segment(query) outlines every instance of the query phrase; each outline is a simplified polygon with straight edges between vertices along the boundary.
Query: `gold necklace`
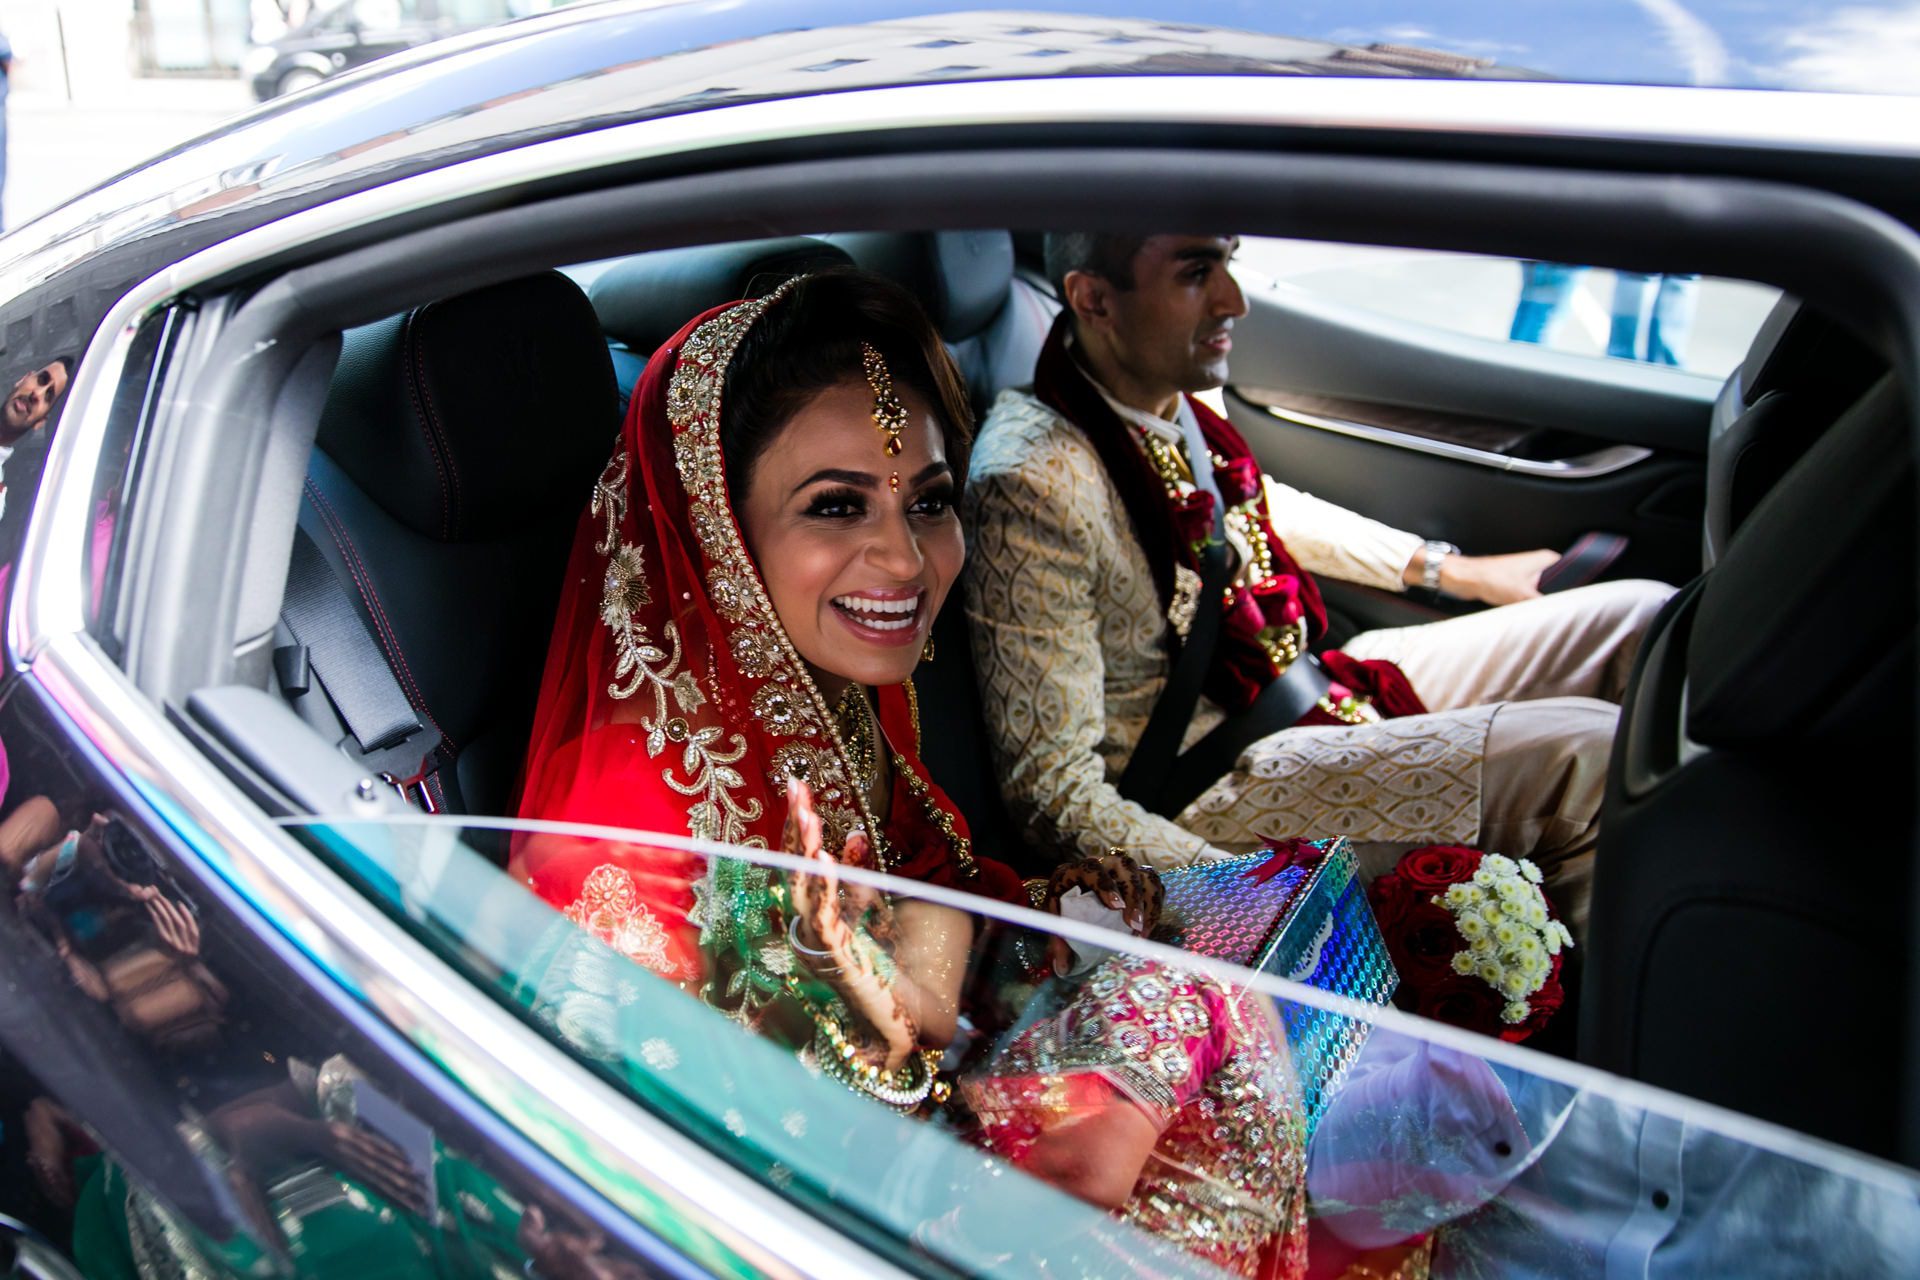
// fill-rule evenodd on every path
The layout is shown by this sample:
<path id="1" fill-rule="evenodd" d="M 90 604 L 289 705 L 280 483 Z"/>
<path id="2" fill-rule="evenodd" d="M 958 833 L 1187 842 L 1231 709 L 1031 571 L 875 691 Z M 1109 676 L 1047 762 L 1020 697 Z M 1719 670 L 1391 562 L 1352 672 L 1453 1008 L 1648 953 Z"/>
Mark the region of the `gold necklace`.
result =
<path id="1" fill-rule="evenodd" d="M 850 684 L 835 704 L 834 712 L 848 759 L 847 764 L 863 794 L 870 796 L 878 778 L 877 726 L 864 689 L 856 684 Z"/>
<path id="2" fill-rule="evenodd" d="M 962 879 L 973 879 L 977 870 L 972 854 L 970 839 L 959 834 L 954 817 L 936 803 L 930 789 L 904 757 L 895 755 L 894 768 L 922 806 L 928 818 L 942 834 L 953 854 Z"/>

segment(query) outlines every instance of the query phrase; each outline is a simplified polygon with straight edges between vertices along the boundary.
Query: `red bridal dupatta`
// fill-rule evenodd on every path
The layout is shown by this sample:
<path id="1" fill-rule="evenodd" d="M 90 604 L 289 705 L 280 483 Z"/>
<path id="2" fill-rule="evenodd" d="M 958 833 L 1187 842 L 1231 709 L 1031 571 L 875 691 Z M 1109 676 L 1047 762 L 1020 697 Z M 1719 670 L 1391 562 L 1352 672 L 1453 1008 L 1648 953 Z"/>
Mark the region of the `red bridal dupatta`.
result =
<path id="1" fill-rule="evenodd" d="M 791 283 L 762 298 L 729 304 L 698 316 L 656 352 L 639 381 L 613 455 L 596 484 L 573 543 L 529 747 L 520 817 L 689 836 L 757 848 L 779 848 L 790 776 L 811 785 L 831 852 L 856 828 L 878 837 L 882 870 L 1015 899 L 1019 882 L 1006 867 L 971 859 L 966 824 L 920 765 L 911 688 L 881 688 L 878 711 L 900 774 L 890 823 L 878 823 L 852 778 L 836 721 L 785 633 L 736 521 L 719 444 L 722 391 L 730 359 L 755 320 L 789 295 Z M 759 972 L 764 945 L 785 928 L 765 870 L 650 845 L 528 834 L 514 842 L 509 872 L 614 950 L 689 988 L 710 980 L 714 963 L 750 971 L 727 982 L 741 996 L 779 975 Z"/>

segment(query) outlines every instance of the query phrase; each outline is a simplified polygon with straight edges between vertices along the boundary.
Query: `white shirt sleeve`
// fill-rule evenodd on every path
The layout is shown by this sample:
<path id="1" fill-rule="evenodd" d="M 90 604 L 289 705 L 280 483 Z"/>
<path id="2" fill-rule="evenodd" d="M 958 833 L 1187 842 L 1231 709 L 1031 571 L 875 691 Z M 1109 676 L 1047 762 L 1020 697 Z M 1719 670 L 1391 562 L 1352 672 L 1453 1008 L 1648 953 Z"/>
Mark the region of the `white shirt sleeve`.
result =
<path id="1" fill-rule="evenodd" d="M 1405 590 L 1403 572 L 1424 539 L 1265 477 L 1265 490 L 1272 527 L 1301 566 L 1311 573 L 1396 592 Z"/>

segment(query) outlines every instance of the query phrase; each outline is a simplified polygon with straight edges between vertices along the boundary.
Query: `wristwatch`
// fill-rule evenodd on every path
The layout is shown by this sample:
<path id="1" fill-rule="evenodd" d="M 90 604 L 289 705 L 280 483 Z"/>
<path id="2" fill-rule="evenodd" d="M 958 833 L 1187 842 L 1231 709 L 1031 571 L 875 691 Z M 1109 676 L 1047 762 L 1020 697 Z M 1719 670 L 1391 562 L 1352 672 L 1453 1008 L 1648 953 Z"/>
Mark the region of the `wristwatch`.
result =
<path id="1" fill-rule="evenodd" d="M 1460 547 L 1444 541 L 1428 540 L 1423 545 L 1424 551 L 1422 573 L 1422 585 L 1426 590 L 1437 593 L 1441 591 L 1440 578 L 1442 561 L 1448 556 L 1460 553 Z"/>

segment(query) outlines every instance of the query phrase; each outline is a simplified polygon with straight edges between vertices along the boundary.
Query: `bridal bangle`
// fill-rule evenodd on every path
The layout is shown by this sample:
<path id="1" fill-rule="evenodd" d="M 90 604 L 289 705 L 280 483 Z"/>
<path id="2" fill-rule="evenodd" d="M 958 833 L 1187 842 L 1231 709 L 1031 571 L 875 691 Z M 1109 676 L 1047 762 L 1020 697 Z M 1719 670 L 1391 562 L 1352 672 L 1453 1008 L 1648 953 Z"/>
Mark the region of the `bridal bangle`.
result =
<path id="1" fill-rule="evenodd" d="M 830 950 L 808 947 L 799 940 L 798 929 L 800 922 L 799 914 L 795 914 L 789 918 L 788 933 L 788 940 L 791 947 L 796 954 L 811 960 L 830 959 L 832 954 Z M 836 970 L 840 967 L 836 965 L 832 968 Z"/>

